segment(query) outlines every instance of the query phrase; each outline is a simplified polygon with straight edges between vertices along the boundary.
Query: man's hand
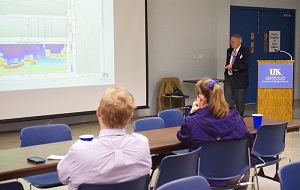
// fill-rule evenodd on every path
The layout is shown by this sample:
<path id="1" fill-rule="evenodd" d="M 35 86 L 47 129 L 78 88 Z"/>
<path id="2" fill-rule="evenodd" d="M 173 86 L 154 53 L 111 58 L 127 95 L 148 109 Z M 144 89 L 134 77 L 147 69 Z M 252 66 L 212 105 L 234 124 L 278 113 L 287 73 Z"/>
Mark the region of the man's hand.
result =
<path id="1" fill-rule="evenodd" d="M 229 64 L 225 66 L 225 69 L 232 69 L 232 64 Z"/>

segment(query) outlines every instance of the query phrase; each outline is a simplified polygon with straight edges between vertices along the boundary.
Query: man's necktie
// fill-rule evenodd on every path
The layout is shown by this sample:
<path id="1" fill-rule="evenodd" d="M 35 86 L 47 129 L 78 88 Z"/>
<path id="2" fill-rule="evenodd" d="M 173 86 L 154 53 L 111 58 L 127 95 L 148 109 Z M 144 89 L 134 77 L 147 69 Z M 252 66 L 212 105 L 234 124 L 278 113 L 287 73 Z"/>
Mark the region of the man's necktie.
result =
<path id="1" fill-rule="evenodd" d="M 233 66 L 237 53 L 235 49 L 232 51 L 232 55 L 233 57 L 231 63 Z M 234 74 L 232 72 L 232 69 L 228 69 L 228 74 L 230 75 Z"/>

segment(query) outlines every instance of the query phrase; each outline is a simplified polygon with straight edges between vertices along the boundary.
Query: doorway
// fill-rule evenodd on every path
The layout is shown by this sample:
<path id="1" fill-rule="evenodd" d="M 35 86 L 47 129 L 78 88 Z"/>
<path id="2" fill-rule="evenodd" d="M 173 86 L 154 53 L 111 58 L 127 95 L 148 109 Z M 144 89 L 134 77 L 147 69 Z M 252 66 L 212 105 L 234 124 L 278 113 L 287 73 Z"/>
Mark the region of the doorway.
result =
<path id="1" fill-rule="evenodd" d="M 249 69 L 249 84 L 246 95 L 246 103 L 257 103 L 257 85 L 258 71 L 257 60 L 290 60 L 290 58 L 287 54 L 279 52 L 274 52 L 274 49 L 270 48 L 269 32 L 272 31 L 279 35 L 278 47 L 283 50 L 289 53 L 294 57 L 295 29 L 295 10 L 293 9 L 258 8 L 254 7 L 231 6 L 230 11 L 230 36 L 233 34 L 240 34 L 243 38 L 242 45 L 248 48 L 251 53 L 251 61 Z"/>

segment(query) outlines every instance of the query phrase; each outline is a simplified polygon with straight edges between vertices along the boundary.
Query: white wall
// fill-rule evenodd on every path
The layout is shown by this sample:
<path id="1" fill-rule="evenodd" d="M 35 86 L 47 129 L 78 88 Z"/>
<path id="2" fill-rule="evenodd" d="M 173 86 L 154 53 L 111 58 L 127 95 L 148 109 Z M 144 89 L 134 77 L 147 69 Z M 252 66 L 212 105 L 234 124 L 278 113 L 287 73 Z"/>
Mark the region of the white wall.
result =
<path id="1" fill-rule="evenodd" d="M 149 103 L 150 109 L 138 110 L 135 115 L 142 116 L 157 115 L 157 97 L 159 88 L 159 84 L 162 78 L 177 76 L 181 81 L 185 79 L 196 79 L 207 76 L 219 78 L 223 78 L 226 50 L 229 46 L 230 14 L 230 5 L 279 8 L 300 9 L 300 3 L 296 0 L 275 0 L 271 1 L 267 0 L 221 0 L 148 0 L 148 53 L 149 60 L 148 64 L 149 78 Z M 300 69 L 296 60 L 299 59 L 299 22 L 296 23 L 295 71 L 295 99 L 300 99 L 299 87 Z M 195 98 L 194 84 L 181 83 L 185 93 L 190 95 L 191 99 Z M 198 55 L 203 55 L 203 59 L 198 59 Z M 299 20 L 299 13 L 297 12 L 296 20 Z M 196 59 L 193 58 L 196 54 Z"/>

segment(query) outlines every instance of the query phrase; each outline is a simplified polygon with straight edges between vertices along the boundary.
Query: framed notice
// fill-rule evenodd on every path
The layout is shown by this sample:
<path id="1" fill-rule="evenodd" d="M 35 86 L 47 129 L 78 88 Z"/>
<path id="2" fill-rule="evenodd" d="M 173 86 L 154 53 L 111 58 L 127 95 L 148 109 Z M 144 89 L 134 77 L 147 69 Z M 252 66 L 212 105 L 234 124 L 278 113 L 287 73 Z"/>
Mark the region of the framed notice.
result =
<path id="1" fill-rule="evenodd" d="M 275 52 L 275 49 L 280 50 L 280 31 L 269 31 L 269 52 Z"/>
<path id="2" fill-rule="evenodd" d="M 258 88 L 292 88 L 293 86 L 293 64 L 259 64 L 258 67 Z"/>

